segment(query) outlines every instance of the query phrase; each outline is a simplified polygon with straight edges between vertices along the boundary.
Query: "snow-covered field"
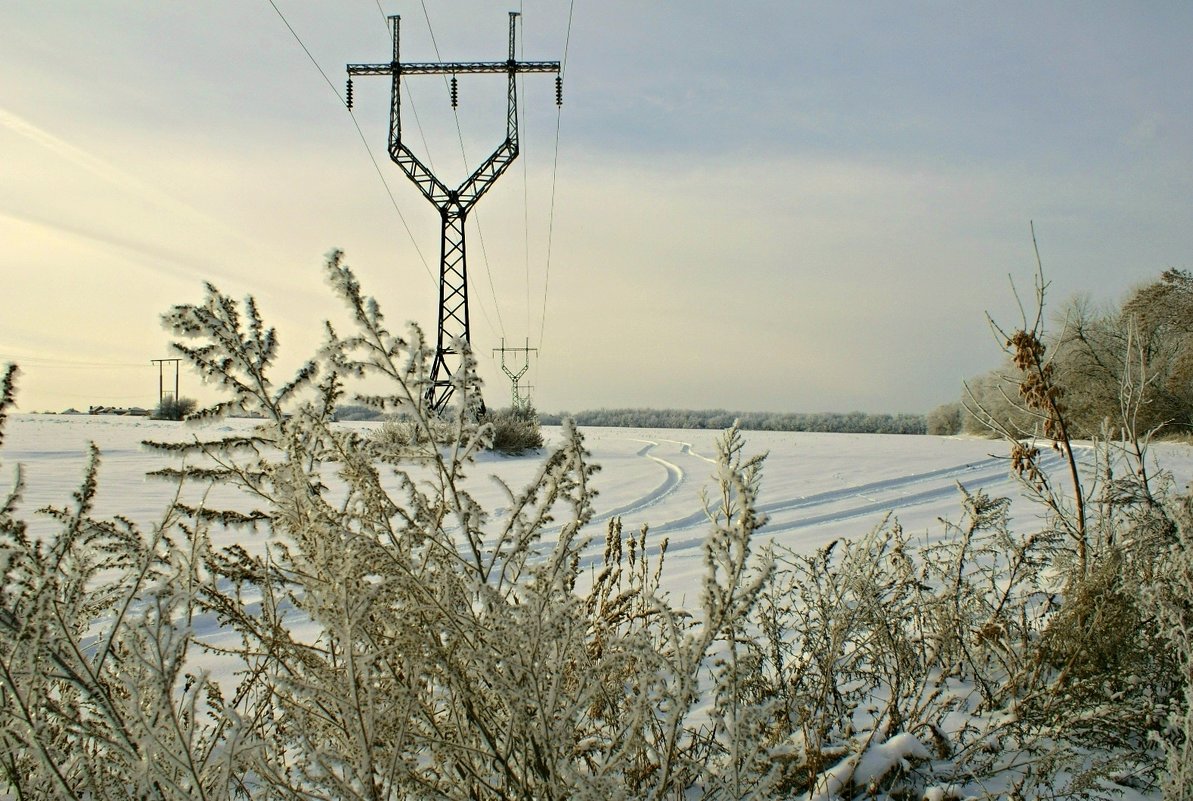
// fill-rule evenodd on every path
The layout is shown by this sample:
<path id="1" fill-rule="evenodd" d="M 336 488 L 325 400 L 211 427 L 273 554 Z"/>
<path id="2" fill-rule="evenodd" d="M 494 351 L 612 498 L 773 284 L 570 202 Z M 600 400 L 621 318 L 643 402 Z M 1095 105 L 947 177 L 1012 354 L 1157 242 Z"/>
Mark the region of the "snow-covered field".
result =
<path id="1" fill-rule="evenodd" d="M 941 537 L 946 530 L 942 520 L 960 517 L 958 484 L 996 496 L 1020 496 L 1001 442 L 960 437 L 745 432 L 746 455 L 767 452 L 759 504 L 769 522 L 758 536 L 806 554 L 838 538 L 859 538 L 892 514 L 912 534 L 925 541 Z M 35 515 L 39 507 L 68 505 L 84 473 L 89 442 L 95 442 L 103 458 L 94 517 L 123 516 L 148 529 L 159 519 L 178 489 L 169 482 L 145 477 L 147 472 L 166 465 L 165 457 L 142 446 L 143 440 L 178 441 L 194 437 L 211 438 L 253 428 L 253 420 L 231 420 L 208 424 L 205 429 L 138 418 L 14 414 L 8 421 L 0 454 L 0 498 L 9 494 L 19 470 L 25 485 L 18 516 L 30 522 L 34 533 L 50 522 Z M 718 431 L 592 428 L 583 430 L 592 461 L 601 467 L 593 482 L 598 491 L 595 518 L 589 528 L 593 558 L 599 554 L 607 521 L 618 516 L 629 531 L 648 524 L 655 544 L 664 536 L 670 541 L 662 583 L 680 607 L 695 601 L 703 568 L 701 544 L 708 528 L 701 492 L 713 489 Z M 509 496 L 494 476 L 516 491 L 529 484 L 543 463 L 544 452 L 515 458 L 485 453 L 472 469 L 467 488 L 490 515 L 502 518 Z M 1165 443 L 1152 448 L 1152 457 L 1183 488 L 1193 481 L 1193 446 Z M 1040 510 L 1021 497 L 1012 506 L 1015 527 L 1030 531 Z M 212 534 L 216 545 L 230 544 L 234 539 L 252 551 L 254 534 L 238 530 Z M 217 642 L 222 634 L 213 620 L 195 623 L 196 635 Z M 215 505 L 244 503 L 229 490 L 221 490 Z M 1126 791 L 1125 799 L 1155 799 L 1158 795 Z M 561 437 L 558 429 L 547 429 L 548 449 Z M 361 430 L 380 424 L 344 423 Z M 1092 454 L 1087 445 L 1079 451 L 1087 460 Z"/>
<path id="2" fill-rule="evenodd" d="M 762 534 L 798 551 L 807 553 L 839 537 L 858 538 L 892 512 L 908 532 L 936 538 L 944 531 L 939 518 L 957 519 L 959 510 L 957 483 L 995 495 L 1017 495 L 1019 489 L 1010 475 L 1003 442 L 964 437 L 745 432 L 747 454 L 766 452 L 760 507 L 770 519 Z M 226 420 L 203 431 L 176 423 L 112 416 L 17 415 L 9 419 L 0 453 L 0 492 L 12 487 L 15 465 L 21 464 L 26 485 L 22 507 L 37 527 L 32 511 L 47 505 L 66 505 L 82 477 L 89 442 L 97 443 L 102 455 L 98 516 L 122 515 L 147 526 L 156 521 L 175 492 L 170 482 L 145 478 L 145 473 L 164 465 L 163 457 L 140 446 L 143 440 L 179 440 L 252 428 L 252 420 Z M 718 431 L 611 428 L 583 429 L 592 462 L 602 467 L 595 477 L 597 514 L 590 532 L 599 542 L 609 517 L 620 516 L 629 531 L 648 523 L 655 536 L 670 538 L 665 585 L 679 597 L 695 585 L 701 566 L 699 545 L 707 528 L 700 492 L 712 488 Z M 506 495 L 491 476 L 498 476 L 516 491 L 529 483 L 540 465 L 542 456 L 507 457 L 486 454 L 473 469 L 469 488 L 488 512 L 500 516 Z M 1193 447 L 1160 443 L 1151 452 L 1182 488 L 1193 480 Z M 1037 511 L 1027 502 L 1018 502 L 1014 510 L 1026 528 Z M 545 429 L 549 447 L 559 429 Z M 378 424 L 344 423 L 366 429 Z"/>

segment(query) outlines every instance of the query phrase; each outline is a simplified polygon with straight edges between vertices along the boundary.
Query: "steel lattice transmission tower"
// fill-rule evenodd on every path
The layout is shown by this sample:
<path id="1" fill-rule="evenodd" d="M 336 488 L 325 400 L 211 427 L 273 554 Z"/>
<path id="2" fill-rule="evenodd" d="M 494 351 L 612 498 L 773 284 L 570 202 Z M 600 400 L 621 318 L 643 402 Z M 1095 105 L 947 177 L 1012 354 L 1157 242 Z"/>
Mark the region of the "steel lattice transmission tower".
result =
<path id="1" fill-rule="evenodd" d="M 525 411 L 530 408 L 530 398 L 529 393 L 532 387 L 526 386 L 526 395 L 522 394 L 523 386 L 520 382 L 522 377 L 529 370 L 529 357 L 531 353 L 537 353 L 537 348 L 529 348 L 528 339 L 524 348 L 506 348 L 503 337 L 501 347 L 492 351 L 501 354 L 501 367 L 506 376 L 511 380 L 512 388 L 512 409 L 516 411 Z M 506 353 L 523 353 L 523 363 L 521 368 L 516 372 L 507 365 Z"/>
<path id="2" fill-rule="evenodd" d="M 519 153 L 516 77 L 519 73 L 556 73 L 556 103 L 561 99 L 559 81 L 560 62 L 556 61 L 517 61 L 515 54 L 517 12 L 509 12 L 509 59 L 501 62 L 453 62 L 401 63 L 399 55 L 400 16 L 392 16 L 393 57 L 391 62 L 380 64 L 348 64 L 348 102 L 351 109 L 351 78 L 358 75 L 390 75 L 392 80 L 389 149 L 390 157 L 439 211 L 442 223 L 437 344 L 426 400 L 434 411 L 442 411 L 453 394 L 452 377 L 462 364 L 463 356 L 457 344 L 470 345 L 465 238 L 465 221 L 470 210 Z M 403 141 L 401 124 L 400 83 L 403 75 L 451 75 L 453 106 L 455 102 L 455 76 L 469 73 L 504 73 L 508 75 L 507 131 L 505 140 L 457 189 L 450 189 L 423 164 Z"/>

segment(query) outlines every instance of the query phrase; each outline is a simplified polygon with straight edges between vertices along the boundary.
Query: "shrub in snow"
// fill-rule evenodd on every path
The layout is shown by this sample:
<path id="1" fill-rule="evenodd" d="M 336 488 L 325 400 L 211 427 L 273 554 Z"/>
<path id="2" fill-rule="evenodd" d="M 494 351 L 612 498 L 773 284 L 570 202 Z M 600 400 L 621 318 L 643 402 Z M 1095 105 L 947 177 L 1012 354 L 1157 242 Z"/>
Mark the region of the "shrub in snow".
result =
<path id="1" fill-rule="evenodd" d="M 178 421 L 183 420 L 197 408 L 197 402 L 192 398 L 176 398 L 171 396 L 162 399 L 151 414 L 152 419 Z"/>
<path id="2" fill-rule="evenodd" d="M 464 490 L 465 473 L 492 433 L 471 411 L 479 397 L 471 361 L 456 379 L 459 407 L 448 446 L 423 449 L 415 459 L 393 450 L 379 463 L 377 445 L 330 425 L 344 376 L 386 375 L 395 391 L 361 401 L 408 418 L 422 442 L 437 441 L 436 425 L 422 409 L 430 352 L 416 329 L 406 340 L 393 335 L 336 254 L 328 272 L 359 326 L 350 338 L 330 332 L 324 352 L 283 385 L 271 381 L 278 342 L 250 299 L 242 307 L 210 287 L 203 303 L 173 308 L 165 321 L 185 342 L 178 349 L 208 380 L 224 385 L 230 397 L 200 417 L 236 409 L 262 418 L 254 434 L 158 447 L 184 463 L 160 473 L 180 481 L 235 486 L 252 503 L 229 509 L 176 503 L 152 531 L 90 518 L 97 455 L 73 506 L 54 512 L 62 531 L 34 542 L 13 517 L 17 494 L 4 506 L 3 733 L 2 767 L 10 790 L 19 796 L 453 798 L 673 796 L 690 787 L 721 781 L 721 761 L 752 766 L 725 780 L 742 793 L 759 782 L 757 743 L 742 733 L 727 756 L 713 727 L 736 730 L 738 696 L 726 690 L 714 716 L 696 712 L 711 654 L 741 635 L 764 569 L 749 566 L 749 539 L 758 521 L 746 492 L 754 469 L 734 463 L 741 439 L 726 440 L 725 457 L 727 483 L 706 552 L 709 567 L 700 610 L 675 610 L 656 589 L 662 553 L 613 525 L 590 587 L 580 590 L 582 529 L 592 514 L 589 466 L 581 438 L 569 425 L 529 489 L 509 491 L 508 511 L 493 519 Z M 245 526 L 243 544 L 217 549 L 208 534 L 214 526 Z M 193 620 L 217 618 L 222 634 L 210 641 L 194 635 Z M 222 664 L 219 681 L 195 667 Z"/>
<path id="3" fill-rule="evenodd" d="M 385 420 L 380 427 L 371 432 L 366 441 L 372 453 L 379 459 L 385 461 L 396 461 L 427 455 L 439 445 L 450 443 L 455 431 L 455 426 L 452 421 L 442 420 L 436 417 L 428 420 L 413 420 L 405 415 Z"/>
<path id="4" fill-rule="evenodd" d="M 1178 538 L 1156 563 L 1156 570 L 1151 584 L 1146 588 L 1144 600 L 1156 610 L 1160 634 L 1171 643 L 1175 658 L 1179 660 L 1179 672 L 1174 676 L 1183 694 L 1182 703 L 1174 704 L 1162 739 L 1167 751 L 1167 775 L 1164 780 L 1164 798 L 1168 801 L 1188 801 L 1193 798 L 1193 506 L 1187 501 L 1177 509 Z"/>
<path id="5" fill-rule="evenodd" d="M 467 491 L 466 476 L 495 433 L 474 414 L 480 400 L 472 361 L 455 376 L 459 406 L 450 420 L 433 419 L 422 407 L 432 351 L 416 328 L 399 338 L 335 252 L 327 271 L 356 324 L 348 337 L 329 328 L 323 351 L 280 386 L 271 377 L 278 342 L 250 299 L 240 306 L 210 287 L 202 304 L 177 306 L 165 316 L 187 360 L 229 396 L 201 417 L 238 409 L 262 418 L 253 433 L 156 447 L 180 461 L 160 476 L 210 489 L 202 503 L 174 502 L 150 530 L 93 516 L 97 452 L 72 502 L 49 513 L 57 532 L 34 539 L 18 515 L 20 480 L 0 507 L 0 770 L 13 797 L 370 799 L 391 798 L 879 798 L 1110 797 L 1124 790 L 1182 798 L 1189 774 L 1189 512 L 1143 461 L 1143 436 L 1103 449 L 1092 485 L 1081 492 L 1055 483 L 1039 450 L 1020 444 L 1015 466 L 1047 513 L 1040 529 L 1020 535 L 1009 526 L 1007 500 L 961 490 L 962 516 L 930 542 L 911 537 L 892 519 L 855 541 L 841 541 L 811 555 L 756 545 L 763 457 L 749 457 L 735 428 L 720 440 L 699 599 L 682 609 L 659 590 L 667 543 L 611 522 L 595 564 L 584 558 L 594 495 L 583 439 L 569 423 L 528 488 L 509 488 L 500 514 L 483 510 Z M 331 424 L 347 378 L 386 378 L 391 391 L 357 401 L 402 420 L 373 438 Z M 216 548 L 211 535 L 215 526 L 243 528 L 240 544 Z M 0 431 L 13 394 L 10 370 L 0 399 Z M 199 635 L 212 619 L 219 635 Z"/>
<path id="6" fill-rule="evenodd" d="M 541 448 L 544 443 L 539 418 L 533 407 L 527 406 L 522 408 L 514 407 L 497 410 L 491 410 L 482 415 L 482 421 L 491 427 L 491 441 L 489 447 L 497 452 L 516 455 Z"/>
<path id="7" fill-rule="evenodd" d="M 933 435 L 951 435 L 960 434 L 963 429 L 963 421 L 964 409 L 961 403 L 955 402 L 938 406 L 927 415 L 926 422 L 926 433 Z"/>

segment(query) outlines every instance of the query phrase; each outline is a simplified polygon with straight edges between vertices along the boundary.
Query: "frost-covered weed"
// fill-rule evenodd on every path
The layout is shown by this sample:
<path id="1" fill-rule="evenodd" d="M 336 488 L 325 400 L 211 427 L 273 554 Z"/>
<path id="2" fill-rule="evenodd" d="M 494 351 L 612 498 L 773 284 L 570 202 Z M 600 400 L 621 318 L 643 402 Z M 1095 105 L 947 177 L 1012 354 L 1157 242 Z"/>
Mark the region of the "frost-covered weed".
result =
<path id="1" fill-rule="evenodd" d="M 1159 632 L 1171 645 L 1179 665 L 1177 679 L 1180 703 L 1173 706 L 1163 737 L 1167 752 L 1167 775 L 1164 780 L 1164 801 L 1188 801 L 1193 798 L 1193 509 L 1187 499 L 1178 510 L 1178 537 L 1157 565 L 1155 576 L 1145 594 L 1145 601 L 1156 608 Z"/>
<path id="2" fill-rule="evenodd" d="M 433 420 L 423 408 L 430 351 L 416 328 L 405 339 L 389 333 L 380 312 L 334 253 L 327 266 L 333 286 L 352 312 L 357 331 L 344 338 L 328 327 L 326 347 L 289 382 L 274 384 L 271 371 L 278 344 L 251 299 L 240 306 L 209 286 L 203 303 L 175 307 L 165 318 L 187 360 L 229 397 L 199 417 L 237 410 L 262 419 L 251 435 L 155 446 L 181 463 L 158 474 L 186 484 L 238 487 L 244 502 L 230 509 L 175 503 L 152 532 L 90 518 L 96 462 L 73 506 L 55 513 L 62 532 L 34 543 L 13 518 L 20 489 L 4 507 L 4 608 L 0 616 L 4 712 L 0 758 L 9 791 L 20 797 L 545 798 L 675 797 L 720 779 L 723 762 L 737 795 L 760 784 L 754 740 L 737 723 L 748 715 L 733 687 L 733 661 L 713 670 L 728 689 L 710 716 L 697 713 L 711 654 L 734 649 L 764 571 L 751 584 L 750 537 L 759 520 L 753 509 L 754 468 L 736 464 L 741 438 L 727 441 L 725 486 L 707 549 L 709 573 L 701 612 L 675 609 L 657 589 L 662 553 L 612 524 L 590 590 L 577 590 L 594 494 L 582 438 L 571 425 L 526 490 L 509 489 L 503 516 L 491 518 L 463 488 L 475 455 L 491 441 L 491 428 L 475 421 L 479 397 L 472 361 L 459 374 L 454 418 Z M 359 400 L 405 418 L 413 432 L 399 442 L 371 440 L 330 425 L 345 379 L 381 375 L 394 391 Z M 215 526 L 243 526 L 242 544 L 216 548 L 208 532 Z M 219 622 L 219 638 L 196 636 L 200 619 Z M 218 682 L 195 668 L 215 661 L 224 667 Z M 732 732 L 730 748 L 721 747 L 717 729 Z"/>
<path id="3" fill-rule="evenodd" d="M 1190 665 L 1188 511 L 1145 466 L 1140 436 L 1104 450 L 1078 522 L 1035 451 L 1020 451 L 1019 473 L 1050 514 L 1037 532 L 1012 532 L 1006 500 L 960 489 L 962 516 L 930 542 L 909 535 L 894 521 L 808 556 L 757 544 L 762 457 L 750 457 L 736 428 L 720 441 L 699 602 L 681 609 L 659 590 L 667 544 L 610 522 L 598 564 L 583 567 L 595 492 L 581 434 L 570 424 L 527 488 L 509 489 L 500 516 L 481 508 L 466 490 L 466 477 L 494 432 L 478 419 L 479 395 L 472 361 L 456 375 L 454 416 L 434 419 L 423 408 L 431 350 L 416 327 L 399 338 L 334 252 L 327 273 L 355 321 L 349 337 L 328 328 L 325 347 L 290 382 L 272 383 L 278 341 L 250 299 L 240 306 L 209 286 L 203 303 L 175 307 L 164 318 L 190 363 L 229 394 L 201 417 L 239 409 L 263 421 L 253 434 L 156 447 L 180 462 L 158 474 L 187 485 L 236 487 L 243 501 L 232 509 L 175 502 L 148 532 L 122 519 L 94 520 L 97 453 L 72 504 L 49 512 L 59 532 L 33 541 L 17 516 L 21 480 L 0 508 L 0 767 L 10 795 L 20 798 L 563 799 L 1111 797 L 1124 787 L 1187 799 Z M 347 379 L 386 378 L 391 392 L 358 400 L 404 422 L 371 438 L 331 425 Z M 213 526 L 243 528 L 241 545 L 215 547 Z M 3 381 L 0 422 L 12 400 L 12 370 Z M 204 621 L 218 622 L 219 637 L 198 636 Z M 196 666 L 219 664 L 218 680 Z"/>
<path id="4" fill-rule="evenodd" d="M 1143 429 L 1154 384 L 1161 379 L 1131 324 L 1114 357 L 1120 366 L 1114 386 L 1102 388 L 1117 398 L 1117 419 L 1105 421 L 1091 448 L 1078 448 L 1073 444 L 1069 388 L 1044 344 L 1043 311 L 1047 285 L 1040 270 L 1036 277 L 1034 314 L 1023 313 L 1023 325 L 1009 334 L 995 325 L 1018 372 L 1002 377 L 1011 391 L 1002 393 L 1021 423 L 1009 424 L 970 394 L 970 412 L 1008 440 L 1012 467 L 1027 497 L 1042 507 L 1043 525 L 1038 535 L 1052 543 L 1041 555 L 1051 611 L 1041 620 L 1035 645 L 1026 651 L 1036 665 L 1014 700 L 1017 719 L 1052 750 L 1042 769 L 1026 774 L 1023 787 L 1062 785 L 1069 793 L 1106 794 L 1121 786 L 1153 789 L 1162 781 L 1168 797 L 1175 785 L 1163 775 L 1159 742 L 1175 765 L 1186 740 L 1180 721 L 1188 705 L 1189 638 L 1173 620 L 1174 606 L 1156 602 L 1158 598 L 1179 596 L 1179 565 L 1187 524 L 1182 512 L 1189 500 L 1172 490 L 1170 477 L 1155 470 L 1146 453 L 1155 429 Z M 1052 470 L 1048 462 L 1059 462 L 1064 469 Z"/>

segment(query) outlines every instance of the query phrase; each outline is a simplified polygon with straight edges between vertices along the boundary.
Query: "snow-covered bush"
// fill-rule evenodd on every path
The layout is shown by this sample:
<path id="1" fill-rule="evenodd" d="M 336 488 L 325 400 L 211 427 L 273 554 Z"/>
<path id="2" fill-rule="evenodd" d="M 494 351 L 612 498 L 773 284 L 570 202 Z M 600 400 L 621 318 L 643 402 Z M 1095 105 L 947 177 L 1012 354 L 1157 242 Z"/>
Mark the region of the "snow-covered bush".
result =
<path id="1" fill-rule="evenodd" d="M 465 473 L 491 434 L 472 412 L 479 395 L 470 361 L 457 379 L 458 410 L 450 445 L 379 459 L 376 444 L 330 424 L 346 376 L 383 375 L 394 391 L 363 402 L 407 417 L 423 429 L 420 442 L 435 441 L 434 423 L 422 409 L 430 352 L 416 329 L 406 340 L 388 332 L 380 312 L 334 253 L 327 266 L 333 285 L 352 311 L 358 331 L 342 338 L 329 328 L 325 350 L 281 386 L 270 377 L 278 342 L 250 299 L 242 307 L 210 287 L 201 304 L 174 307 L 165 318 L 187 360 L 230 397 L 199 415 L 213 416 L 234 408 L 263 420 L 252 435 L 156 446 L 180 462 L 158 474 L 183 483 L 237 488 L 242 500 L 227 507 L 176 502 L 151 531 L 92 518 L 97 454 L 73 505 L 53 513 L 60 531 L 34 540 L 15 517 L 20 485 L 2 508 L 4 593 L 0 619 L 1 768 L 10 792 L 19 797 L 542 798 L 674 797 L 700 785 L 730 787 L 737 796 L 763 784 L 765 755 L 751 736 L 732 658 L 710 669 L 712 654 L 733 653 L 768 568 L 750 563 L 750 537 L 760 521 L 753 508 L 757 460 L 740 461 L 740 438 L 725 439 L 722 488 L 706 550 L 707 576 L 699 609 L 676 610 L 657 589 L 661 552 L 610 525 L 603 559 L 592 569 L 580 561 L 593 494 L 582 438 L 570 425 L 528 489 L 509 491 L 508 510 L 492 518 L 465 491 Z M 214 525 L 244 527 L 240 544 L 217 549 L 209 533 Z M 193 621 L 205 616 L 220 622 L 219 637 L 199 638 Z M 697 706 L 710 688 L 718 695 L 710 710 Z M 219 665 L 220 680 L 196 668 Z"/>
<path id="2" fill-rule="evenodd" d="M 1179 537 L 1157 565 L 1157 576 L 1145 599 L 1155 605 L 1161 635 L 1171 643 L 1180 664 L 1179 680 L 1183 685 L 1183 704 L 1174 705 L 1164 737 L 1167 754 L 1167 775 L 1164 781 L 1164 801 L 1188 801 L 1193 798 L 1193 506 L 1186 502 L 1179 511 Z"/>
<path id="3" fill-rule="evenodd" d="M 0 508 L 0 716 L 0 767 L 11 798 L 50 798 L 182 797 L 204 785 L 228 783 L 239 727 L 228 717 L 210 718 L 207 710 L 223 711 L 217 687 L 186 671 L 191 641 L 187 626 L 196 609 L 188 584 L 195 576 L 193 541 L 172 539 L 182 524 L 180 512 L 171 508 L 152 532 L 143 532 L 125 519 L 99 520 L 92 518 L 99 455 L 93 445 L 83 483 L 68 506 L 44 510 L 59 526 L 54 536 L 34 539 L 16 513 L 22 488 L 19 472 L 13 490 Z M 0 408 L 0 431 L 12 399 L 13 370 L 8 370 Z M 225 768 L 207 769 L 221 750 L 230 756 Z"/>
<path id="4" fill-rule="evenodd" d="M 164 420 L 179 421 L 183 420 L 197 408 L 197 402 L 191 398 L 177 398 L 170 396 L 162 399 L 152 412 L 152 418 L 158 420 Z"/>
<path id="5" fill-rule="evenodd" d="M 930 435 L 941 435 L 946 436 L 960 434 L 963 430 L 963 419 L 965 412 L 964 408 L 960 402 L 953 402 L 940 405 L 929 412 L 926 418 L 926 433 Z"/>
<path id="6" fill-rule="evenodd" d="M 1020 534 L 1011 529 L 1008 500 L 960 489 L 961 517 L 930 537 L 907 534 L 893 518 L 855 541 L 842 540 L 810 556 L 757 545 L 763 457 L 749 457 L 736 427 L 720 440 L 699 600 L 683 609 L 659 590 L 667 543 L 610 522 L 596 563 L 584 554 L 595 494 L 582 436 L 569 423 L 526 489 L 507 488 L 501 512 L 484 510 L 466 490 L 474 458 L 494 434 L 478 417 L 479 395 L 472 361 L 455 376 L 456 415 L 443 421 L 424 411 L 431 350 L 416 327 L 399 338 L 334 252 L 327 273 L 355 321 L 348 337 L 329 328 L 323 350 L 283 385 L 271 378 L 278 342 L 250 299 L 239 305 L 210 286 L 202 303 L 175 307 L 164 317 L 185 359 L 229 395 L 201 417 L 238 409 L 262 419 L 252 434 L 153 446 L 178 460 L 158 476 L 179 482 L 179 496 L 151 529 L 95 517 L 97 452 L 72 503 L 48 513 L 57 530 L 34 538 L 19 517 L 20 479 L 0 510 L 0 775 L 16 798 L 542 799 L 867 798 L 913 799 L 1110 797 L 1127 788 L 1184 799 L 1190 768 L 1190 512 L 1144 461 L 1146 436 L 1131 436 L 1101 450 L 1092 485 L 1067 486 L 1073 445 L 1059 435 L 1060 469 L 1032 444 L 1016 441 L 1013 466 L 1046 513 L 1040 527 Z M 357 401 L 402 419 L 402 427 L 372 438 L 332 423 L 348 378 L 385 378 L 391 391 Z M 1036 415 L 1062 415 L 1046 371 L 1036 371 Z M 215 526 L 243 529 L 237 545 L 217 547 L 211 537 Z M 0 438 L 13 390 L 10 370 L 0 393 Z"/>
<path id="7" fill-rule="evenodd" d="M 489 446 L 492 450 L 502 453 L 516 455 L 541 448 L 544 442 L 538 415 L 532 406 L 488 410 L 481 418 L 492 430 L 492 438 Z"/>
<path id="8" fill-rule="evenodd" d="M 440 445 L 451 443 L 455 433 L 455 426 L 452 421 L 435 418 L 427 421 L 411 419 L 404 415 L 399 417 L 386 420 L 368 436 L 366 443 L 378 459 L 385 461 L 399 461 L 429 454 Z"/>
<path id="9" fill-rule="evenodd" d="M 1017 715 L 1076 758 L 1084 758 L 1088 768 L 1075 774 L 1073 787 L 1084 788 L 1116 777 L 1130 786 L 1154 786 L 1158 753 L 1147 741 L 1160 740 L 1174 765 L 1181 761 L 1186 735 L 1181 722 L 1188 708 L 1189 641 L 1179 622 L 1182 542 L 1187 536 L 1186 497 L 1174 492 L 1169 475 L 1155 472 L 1146 451 L 1156 429 L 1147 429 L 1152 391 L 1161 374 L 1154 369 L 1142 341 L 1128 334 L 1120 344 L 1116 420 L 1106 420 L 1091 446 L 1078 448 L 1073 439 L 1069 386 L 1045 344 L 1043 315 L 1046 285 L 1041 271 L 1036 278 L 1036 306 L 1013 332 L 996 328 L 1015 370 L 1004 377 L 1003 402 L 1012 406 L 1015 423 L 985 407 L 979 394 L 970 393 L 968 410 L 1009 442 L 1012 466 L 1026 495 L 1043 509 L 1041 535 L 1053 542 L 1045 561 L 1054 611 L 1043 620 L 1032 654 L 1037 666 L 1030 691 L 1016 703 Z"/>

